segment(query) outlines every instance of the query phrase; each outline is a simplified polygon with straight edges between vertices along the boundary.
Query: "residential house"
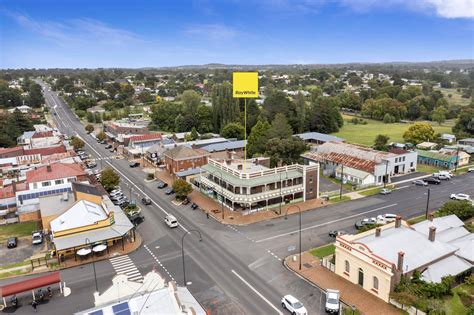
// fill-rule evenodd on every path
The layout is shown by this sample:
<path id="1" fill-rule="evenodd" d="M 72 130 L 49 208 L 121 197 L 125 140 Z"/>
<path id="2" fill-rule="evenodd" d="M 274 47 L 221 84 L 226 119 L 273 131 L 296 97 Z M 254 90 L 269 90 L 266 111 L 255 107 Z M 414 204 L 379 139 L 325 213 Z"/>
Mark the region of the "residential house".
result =
<path id="1" fill-rule="evenodd" d="M 233 154 L 237 154 L 241 157 L 244 157 L 244 152 L 246 141 L 244 140 L 237 140 L 233 141 L 230 141 L 211 144 L 201 147 L 202 150 L 209 152 L 212 158 L 226 158 L 230 152 Z"/>
<path id="2" fill-rule="evenodd" d="M 161 143 L 162 139 L 161 133 L 149 133 L 151 134 L 135 135 L 131 136 L 128 140 L 128 146 L 126 150 L 130 156 L 137 156 L 144 155 L 147 150 L 154 145 Z"/>
<path id="3" fill-rule="evenodd" d="M 220 160 L 214 159 L 209 159 L 209 163 L 201 167 L 202 172 L 196 182 L 202 192 L 213 198 L 223 201 L 225 206 L 232 210 L 239 210 L 251 212 L 279 207 L 284 203 L 297 202 L 303 202 L 307 200 L 319 198 L 319 165 L 292 165 L 270 168 L 270 158 L 258 158 L 246 160 L 229 158 Z"/>
<path id="4" fill-rule="evenodd" d="M 164 162 L 166 169 L 169 173 L 174 175 L 175 173 L 191 169 L 196 169 L 201 167 L 206 164 L 207 164 L 208 160 L 209 153 L 201 149 L 193 149 L 186 146 L 181 145 L 165 151 L 163 154 L 164 158 Z"/>
<path id="5" fill-rule="evenodd" d="M 115 121 L 108 121 L 104 126 L 104 131 L 109 141 L 114 142 L 118 144 L 127 145 L 124 140 L 129 138 L 129 136 L 135 135 L 139 135 L 148 134 L 149 131 L 146 125 L 135 123 Z"/>
<path id="6" fill-rule="evenodd" d="M 453 155 L 457 156 L 458 160 L 458 167 L 464 166 L 469 164 L 470 162 L 471 155 L 463 150 L 465 149 L 451 148 L 446 147 L 439 150 L 439 153 L 453 156 Z"/>
<path id="7" fill-rule="evenodd" d="M 418 144 L 417 143 L 416 147 L 421 150 L 435 150 L 438 145 L 437 143 L 431 142 L 422 142 Z"/>
<path id="8" fill-rule="evenodd" d="M 460 139 L 458 142 L 459 145 L 471 146 L 474 147 L 474 138 L 463 138 L 465 139 Z"/>
<path id="9" fill-rule="evenodd" d="M 101 114 L 106 112 L 106 111 L 102 106 L 98 105 L 92 107 L 87 109 L 87 112 L 89 112 L 93 114 L 98 114 L 96 113 Z"/>
<path id="10" fill-rule="evenodd" d="M 315 132 L 305 132 L 307 133 L 303 133 L 294 135 L 296 137 L 298 137 L 302 139 L 306 144 L 311 145 L 320 145 L 331 141 L 338 142 L 344 142 L 345 140 L 341 138 L 334 136 L 326 134 Z"/>
<path id="11" fill-rule="evenodd" d="M 62 140 L 54 131 L 50 130 L 51 131 L 28 131 L 24 132 L 21 136 L 17 138 L 17 143 L 27 149 L 40 148 L 53 146 L 61 144 Z"/>
<path id="12" fill-rule="evenodd" d="M 397 149 L 391 152 L 378 151 L 370 148 L 339 142 L 330 141 L 315 147 L 315 151 L 307 152 L 302 155 L 306 164 L 311 165 L 316 163 L 320 163 L 324 174 L 330 176 L 335 176 L 360 187 L 364 187 L 372 185 L 380 185 L 386 182 L 390 182 L 392 176 L 409 173 L 416 170 L 417 162 L 417 156 L 416 152 L 408 151 L 401 149 Z"/>
<path id="13" fill-rule="evenodd" d="M 26 105 L 23 105 L 19 106 L 12 108 L 8 110 L 9 113 L 13 113 L 16 110 L 20 111 L 21 113 L 26 114 L 32 111 L 33 109 L 30 107 Z"/>
<path id="14" fill-rule="evenodd" d="M 424 280 L 431 282 L 440 282 L 442 277 L 450 275 L 455 276 L 473 268 L 473 253 L 472 248 L 473 234 L 462 227 L 463 223 L 455 215 L 446 217 L 428 220 L 411 226 L 399 217 L 393 222 L 377 228 L 359 234 L 337 236 L 335 246 L 335 273 L 383 300 L 388 303 L 391 292 L 399 282 L 402 276 L 410 277 L 415 270 L 420 271 Z"/>
<path id="15" fill-rule="evenodd" d="M 6 148 L 0 148 L 0 159 L 3 158 L 7 158 L 16 157 L 24 154 L 22 146 L 16 146 L 18 147 Z"/>
<path id="16" fill-rule="evenodd" d="M 456 139 L 455 135 L 444 133 L 442 134 L 441 135 L 441 140 L 448 142 L 449 144 L 456 143 Z"/>
<path id="17" fill-rule="evenodd" d="M 0 193 L 0 216 L 6 215 L 16 210 L 16 193 L 22 191 L 26 191 L 27 187 L 26 183 L 22 182 L 17 183 L 16 181 L 12 181 L 10 185 L 3 185 L 4 180 L 1 180 Z"/>

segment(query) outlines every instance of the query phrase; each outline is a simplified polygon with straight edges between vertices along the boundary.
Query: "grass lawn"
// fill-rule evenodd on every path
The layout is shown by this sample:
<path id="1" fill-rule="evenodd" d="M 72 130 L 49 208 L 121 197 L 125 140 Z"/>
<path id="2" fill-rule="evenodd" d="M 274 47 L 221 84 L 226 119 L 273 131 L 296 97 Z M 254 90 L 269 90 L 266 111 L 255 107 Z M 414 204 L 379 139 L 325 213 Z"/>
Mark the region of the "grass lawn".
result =
<path id="1" fill-rule="evenodd" d="M 5 265 L 0 266 L 0 270 L 3 270 L 18 267 L 22 266 L 26 266 L 31 265 L 31 262 L 29 261 L 25 261 L 21 262 Z"/>
<path id="2" fill-rule="evenodd" d="M 22 269 L 14 270 L 6 272 L 0 273 L 0 279 L 9 277 L 14 276 L 16 276 L 29 273 L 30 271 L 31 273 L 31 268 L 27 268 L 29 269 Z"/>
<path id="3" fill-rule="evenodd" d="M 417 172 L 426 173 L 435 173 L 439 171 L 440 169 L 434 166 L 423 164 L 417 164 Z"/>
<path id="4" fill-rule="evenodd" d="M 332 203 L 337 203 L 342 202 L 349 201 L 352 199 L 348 196 L 343 195 L 342 198 L 339 198 L 339 195 L 331 197 L 330 196 L 329 201 Z"/>
<path id="5" fill-rule="evenodd" d="M 5 241 L 10 237 L 16 236 L 17 237 L 29 236 L 33 233 L 32 232 L 38 229 L 39 229 L 38 223 L 36 222 L 26 222 L 22 223 L 17 223 L 0 226 L 0 242 L 4 242 Z"/>
<path id="6" fill-rule="evenodd" d="M 459 295 L 455 292 L 453 296 L 449 299 L 445 301 L 446 313 L 448 315 L 467 315 L 468 313 L 466 308 L 461 301 Z"/>
<path id="7" fill-rule="evenodd" d="M 462 93 L 458 92 L 455 88 L 435 88 L 435 90 L 437 90 L 441 91 L 450 105 L 457 106 L 467 106 L 471 103 L 469 98 L 462 98 Z M 450 97 L 447 95 L 451 94 L 452 96 Z"/>
<path id="8" fill-rule="evenodd" d="M 344 120 L 344 125 L 339 132 L 332 134 L 347 140 L 345 142 L 359 144 L 367 146 L 372 146 L 377 135 L 380 134 L 384 134 L 390 137 L 389 142 L 403 142 L 403 133 L 412 125 L 403 123 L 385 124 L 381 121 L 374 120 L 363 118 L 367 123 L 366 125 L 359 124 L 355 125 L 348 122 L 354 116 L 343 115 Z M 436 133 L 452 133 L 451 129 L 452 123 L 447 122 L 440 126 L 436 123 L 431 123 Z"/>
<path id="9" fill-rule="evenodd" d="M 329 244 L 316 248 L 310 250 L 310 253 L 314 256 L 321 258 L 331 255 L 335 253 L 335 245 L 333 244 Z"/>

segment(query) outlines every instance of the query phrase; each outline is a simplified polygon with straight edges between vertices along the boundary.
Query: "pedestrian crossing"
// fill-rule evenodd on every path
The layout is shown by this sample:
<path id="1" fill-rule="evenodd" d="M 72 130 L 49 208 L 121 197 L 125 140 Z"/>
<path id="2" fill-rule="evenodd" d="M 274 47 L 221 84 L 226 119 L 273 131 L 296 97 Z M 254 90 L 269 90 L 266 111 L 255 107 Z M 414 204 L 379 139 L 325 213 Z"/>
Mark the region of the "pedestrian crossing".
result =
<path id="1" fill-rule="evenodd" d="M 124 255 L 118 257 L 110 258 L 109 260 L 117 274 L 123 274 L 127 275 L 128 280 L 133 281 L 143 282 L 143 277 L 140 272 L 135 265 L 128 255 Z"/>

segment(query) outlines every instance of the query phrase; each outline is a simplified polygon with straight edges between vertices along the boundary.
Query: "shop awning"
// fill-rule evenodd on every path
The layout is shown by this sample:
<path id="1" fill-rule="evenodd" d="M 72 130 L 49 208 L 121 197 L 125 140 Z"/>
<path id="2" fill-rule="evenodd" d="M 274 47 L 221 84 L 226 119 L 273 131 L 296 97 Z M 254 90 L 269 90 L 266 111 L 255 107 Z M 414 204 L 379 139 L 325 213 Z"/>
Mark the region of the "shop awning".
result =
<path id="1" fill-rule="evenodd" d="M 17 282 L 5 285 L 0 287 L 0 297 L 6 297 L 11 295 L 20 293 L 36 289 L 42 287 L 52 285 L 61 282 L 60 276 L 60 272 L 57 271 L 46 275 Z"/>

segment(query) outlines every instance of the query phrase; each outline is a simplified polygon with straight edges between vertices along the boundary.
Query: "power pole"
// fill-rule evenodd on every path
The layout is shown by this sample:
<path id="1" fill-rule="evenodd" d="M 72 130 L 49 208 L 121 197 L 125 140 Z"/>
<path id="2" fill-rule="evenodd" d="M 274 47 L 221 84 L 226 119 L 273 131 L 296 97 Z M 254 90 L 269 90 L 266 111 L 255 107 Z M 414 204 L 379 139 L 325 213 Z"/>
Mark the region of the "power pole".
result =
<path id="1" fill-rule="evenodd" d="M 460 149 L 458 145 L 457 150 L 455 165 L 455 171 L 456 173 L 457 169 L 459 162 L 459 153 Z"/>
<path id="2" fill-rule="evenodd" d="M 340 182 L 341 180 L 340 187 L 340 199 L 342 199 L 343 182 L 343 173 L 344 175 L 343 171 L 344 167 L 342 163 L 341 166 L 341 177 Z"/>
<path id="3" fill-rule="evenodd" d="M 430 193 L 430 188 L 428 188 L 427 195 L 427 200 L 425 214 L 425 218 L 428 219 L 429 209 Z"/>

